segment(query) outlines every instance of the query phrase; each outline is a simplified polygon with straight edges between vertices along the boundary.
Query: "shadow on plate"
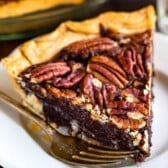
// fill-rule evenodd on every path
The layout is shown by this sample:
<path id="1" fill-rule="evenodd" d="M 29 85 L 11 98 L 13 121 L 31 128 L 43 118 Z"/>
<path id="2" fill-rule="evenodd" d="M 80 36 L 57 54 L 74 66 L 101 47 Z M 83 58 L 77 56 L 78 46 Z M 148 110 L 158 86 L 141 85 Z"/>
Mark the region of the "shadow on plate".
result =
<path id="1" fill-rule="evenodd" d="M 168 95 L 168 74 L 166 74 L 163 72 L 159 70 L 157 70 L 155 71 L 154 84 L 154 88 L 157 82 L 157 86 L 159 83 L 159 87 L 160 85 L 163 89 L 163 90 L 167 92 Z M 162 147 L 160 147 L 158 151 L 154 153 L 154 157 L 156 157 L 160 155 L 161 155 L 168 150 L 168 142 L 167 142 L 163 145 L 162 143 Z M 161 111 L 162 109 L 163 108 L 165 107 L 161 107 Z M 163 124 L 161 123 L 156 123 L 159 124 Z M 159 131 L 158 129 L 157 131 Z M 160 138 L 162 138 L 161 136 Z M 160 101 L 160 98 L 159 99 Z M 154 100 L 155 102 L 155 99 Z M 155 121 L 155 118 L 154 119 Z"/>
<path id="2" fill-rule="evenodd" d="M 168 74 L 163 73 L 162 71 L 156 70 L 156 72 L 155 73 L 157 82 L 159 82 L 159 85 L 160 83 L 163 88 L 164 86 L 164 89 L 168 91 Z"/>

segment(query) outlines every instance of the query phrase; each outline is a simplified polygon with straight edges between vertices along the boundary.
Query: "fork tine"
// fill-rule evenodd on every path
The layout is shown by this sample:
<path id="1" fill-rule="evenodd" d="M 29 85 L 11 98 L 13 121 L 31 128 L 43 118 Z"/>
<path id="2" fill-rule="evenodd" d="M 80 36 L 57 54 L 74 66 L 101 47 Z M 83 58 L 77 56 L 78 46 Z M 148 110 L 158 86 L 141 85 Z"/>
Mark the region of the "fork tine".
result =
<path id="1" fill-rule="evenodd" d="M 138 152 L 138 150 L 126 151 L 119 151 L 115 150 L 117 151 L 113 150 L 114 151 L 110 150 L 100 149 L 92 147 L 88 147 L 88 151 L 96 152 L 99 153 L 103 154 L 107 154 L 111 155 L 109 154 L 114 155 L 127 155 L 131 154 L 129 155 L 134 154 Z"/>
<path id="2" fill-rule="evenodd" d="M 73 155 L 72 158 L 78 160 L 87 162 L 96 163 L 113 163 L 120 164 L 121 163 L 121 159 L 115 159 L 111 160 L 107 159 L 101 159 L 97 158 L 99 159 L 93 158 L 89 158 L 77 155 Z"/>
<path id="3" fill-rule="evenodd" d="M 87 150 L 89 151 L 79 151 L 79 153 L 75 155 L 72 156 L 72 158 L 77 160 L 86 162 L 95 163 L 114 163 L 119 164 L 123 162 L 125 160 L 131 160 L 133 156 L 133 154 L 137 152 L 136 150 L 132 151 L 112 151 L 105 149 L 101 149 L 94 147 L 88 147 Z"/>
<path id="4" fill-rule="evenodd" d="M 81 152 L 79 154 L 83 156 L 91 157 L 96 158 L 100 158 L 113 159 L 123 159 L 127 157 L 129 157 L 129 155 L 105 155 L 107 154 L 100 155 L 95 153 L 91 153 L 83 151 L 79 151 Z"/>

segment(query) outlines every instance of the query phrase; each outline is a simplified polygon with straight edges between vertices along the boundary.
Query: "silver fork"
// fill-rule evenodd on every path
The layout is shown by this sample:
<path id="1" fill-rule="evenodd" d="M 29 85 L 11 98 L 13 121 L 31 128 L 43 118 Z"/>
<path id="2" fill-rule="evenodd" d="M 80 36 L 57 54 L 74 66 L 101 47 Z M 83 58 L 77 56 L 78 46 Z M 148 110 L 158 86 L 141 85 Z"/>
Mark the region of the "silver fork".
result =
<path id="1" fill-rule="evenodd" d="M 30 110 L 29 109 L 24 107 L 22 104 L 0 91 L 0 100 L 5 103 L 14 108 L 22 117 L 24 116 L 23 120 L 26 120 L 26 122 L 30 121 L 36 124 L 44 134 L 48 136 L 47 146 L 43 143 L 42 138 L 37 136 L 31 132 L 32 137 L 35 138 L 47 153 L 48 153 L 57 159 L 62 161 L 68 164 L 75 166 L 102 167 L 112 167 L 110 168 L 117 167 L 126 166 L 135 164 L 133 157 L 138 151 L 137 150 L 131 151 L 123 151 L 113 150 L 108 147 L 102 146 L 95 146 L 81 140 L 77 138 L 72 137 L 63 135 L 56 131 L 54 127 L 51 126 L 53 125 L 47 125 L 45 121 L 42 117 L 35 114 Z"/>

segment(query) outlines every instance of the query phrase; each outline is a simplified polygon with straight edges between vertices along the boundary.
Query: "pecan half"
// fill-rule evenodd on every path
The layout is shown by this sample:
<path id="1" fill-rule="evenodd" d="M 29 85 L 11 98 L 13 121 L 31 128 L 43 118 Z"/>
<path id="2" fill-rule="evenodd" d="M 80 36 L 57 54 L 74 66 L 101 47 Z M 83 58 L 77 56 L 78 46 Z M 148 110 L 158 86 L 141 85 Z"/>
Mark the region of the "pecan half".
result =
<path id="1" fill-rule="evenodd" d="M 114 100 L 114 99 L 117 95 L 118 94 L 118 90 L 114 85 L 110 84 L 104 84 L 102 88 L 102 93 L 106 107 L 107 109 L 108 107 L 109 102 Z"/>
<path id="2" fill-rule="evenodd" d="M 95 103 L 94 97 L 94 93 L 92 81 L 93 77 L 91 74 L 87 74 L 82 81 L 80 86 L 82 93 L 83 93 L 89 97 L 92 103 Z"/>
<path id="3" fill-rule="evenodd" d="M 146 46 L 144 54 L 145 64 L 145 69 L 149 77 L 152 73 L 152 63 L 151 65 L 152 59 L 151 61 L 152 57 L 151 59 L 152 49 L 152 44 L 150 44 Z"/>
<path id="4" fill-rule="evenodd" d="M 104 83 L 109 83 L 109 80 L 104 76 L 98 72 L 94 71 L 90 72 L 92 73 L 94 77 L 98 79 Z M 89 69 L 89 71 L 90 71 L 90 70 Z"/>
<path id="5" fill-rule="evenodd" d="M 48 80 L 54 77 L 61 76 L 67 74 L 71 70 L 69 66 L 68 67 L 67 63 L 61 62 L 54 62 L 56 63 L 51 63 L 43 64 L 34 68 L 31 72 L 30 76 L 31 80 L 31 82 L 38 83 L 42 82 L 46 80 Z"/>
<path id="6" fill-rule="evenodd" d="M 118 61 L 126 73 L 133 78 L 140 77 L 140 78 L 144 78 L 146 75 L 144 68 L 143 62 L 142 55 L 140 55 L 140 54 L 136 52 L 135 48 L 129 46 L 125 49 L 119 54 L 117 56 Z"/>
<path id="7" fill-rule="evenodd" d="M 104 56 L 97 56 L 93 57 L 88 65 L 87 69 L 89 72 L 94 74 L 98 79 L 103 81 L 103 82 L 107 81 L 110 82 L 120 88 L 122 88 L 126 86 L 129 82 L 126 77 L 125 74 L 125 73 L 116 62 L 112 59 L 108 57 Z"/>
<path id="8" fill-rule="evenodd" d="M 92 39 L 75 42 L 64 48 L 60 54 L 60 59 L 65 61 L 69 60 L 84 61 L 93 56 L 98 55 L 105 53 L 111 52 L 115 49 L 119 47 L 117 43 L 109 38 L 96 38 Z"/>
<path id="9" fill-rule="evenodd" d="M 87 74 L 83 79 L 80 86 L 81 90 L 81 92 L 89 98 L 92 104 L 98 104 L 100 108 L 106 108 L 110 107 L 108 106 L 109 102 L 114 100 L 118 95 L 118 89 L 113 85 L 108 83 L 108 84 L 101 85 L 99 84 L 96 85 L 92 74 Z"/>
<path id="10" fill-rule="evenodd" d="M 76 67 L 74 71 L 73 71 L 64 78 L 55 78 L 53 81 L 54 86 L 56 87 L 69 88 L 73 87 L 82 80 L 82 79 L 85 75 L 86 73 L 85 69 L 80 67 L 79 69 L 77 68 Z"/>
<path id="11" fill-rule="evenodd" d="M 92 58 L 91 57 L 91 62 L 95 62 L 103 64 L 106 66 L 111 68 L 117 71 L 123 75 L 123 76 L 127 75 L 125 73 L 117 63 L 112 59 L 106 56 L 98 55 L 100 56 L 96 56 Z"/>
<path id="12" fill-rule="evenodd" d="M 64 63 L 66 62 L 55 62 L 47 63 L 34 67 L 29 68 L 26 72 L 25 71 L 21 77 L 23 77 L 26 79 L 30 79 L 30 82 L 35 83 L 39 83 L 43 82 L 44 83 L 48 83 L 52 84 L 56 87 L 61 88 L 69 88 L 73 87 L 80 82 L 85 75 L 86 73 L 86 71 L 82 64 L 69 61 L 71 62 Z"/>
<path id="13" fill-rule="evenodd" d="M 61 90 L 56 88 L 56 87 L 51 86 L 53 85 L 48 84 L 45 86 L 49 94 L 50 93 L 51 93 L 57 97 L 64 97 L 70 99 L 72 99 L 76 97 L 76 92 L 68 89 L 61 89 Z"/>
<path id="14" fill-rule="evenodd" d="M 100 108 L 103 108 L 104 103 L 103 98 L 103 96 L 101 92 L 101 88 L 95 87 L 94 88 L 94 92 L 95 102 L 98 104 Z"/>
<path id="15" fill-rule="evenodd" d="M 81 89 L 82 93 L 83 93 L 90 99 L 92 104 L 98 104 L 100 108 L 103 108 L 104 103 L 103 96 L 101 92 L 102 88 L 95 85 L 93 76 L 91 74 L 87 74 L 84 78 L 82 82 L 81 83 Z"/>

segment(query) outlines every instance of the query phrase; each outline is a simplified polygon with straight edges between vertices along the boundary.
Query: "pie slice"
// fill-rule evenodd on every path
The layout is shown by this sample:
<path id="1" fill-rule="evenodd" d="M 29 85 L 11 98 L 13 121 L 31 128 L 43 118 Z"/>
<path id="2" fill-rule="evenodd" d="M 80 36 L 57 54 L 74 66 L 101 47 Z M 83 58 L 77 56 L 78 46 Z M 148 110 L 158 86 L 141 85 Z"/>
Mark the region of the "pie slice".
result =
<path id="1" fill-rule="evenodd" d="M 77 137 L 89 142 L 112 147 L 117 150 L 140 150 L 134 157 L 136 161 L 142 161 L 150 155 L 152 110 L 151 111 L 152 91 L 152 72 L 153 37 L 155 26 L 155 13 L 152 6 L 148 6 L 144 8 L 133 12 L 108 12 L 101 14 L 97 17 L 79 22 L 68 21 L 61 24 L 56 30 L 51 33 L 29 41 L 20 46 L 19 49 L 9 56 L 3 59 L 2 62 L 9 74 L 17 91 L 19 92 L 25 105 L 31 109 L 37 114 L 43 116 L 49 124 L 55 124 L 56 127 L 67 126 L 69 135 Z"/>

